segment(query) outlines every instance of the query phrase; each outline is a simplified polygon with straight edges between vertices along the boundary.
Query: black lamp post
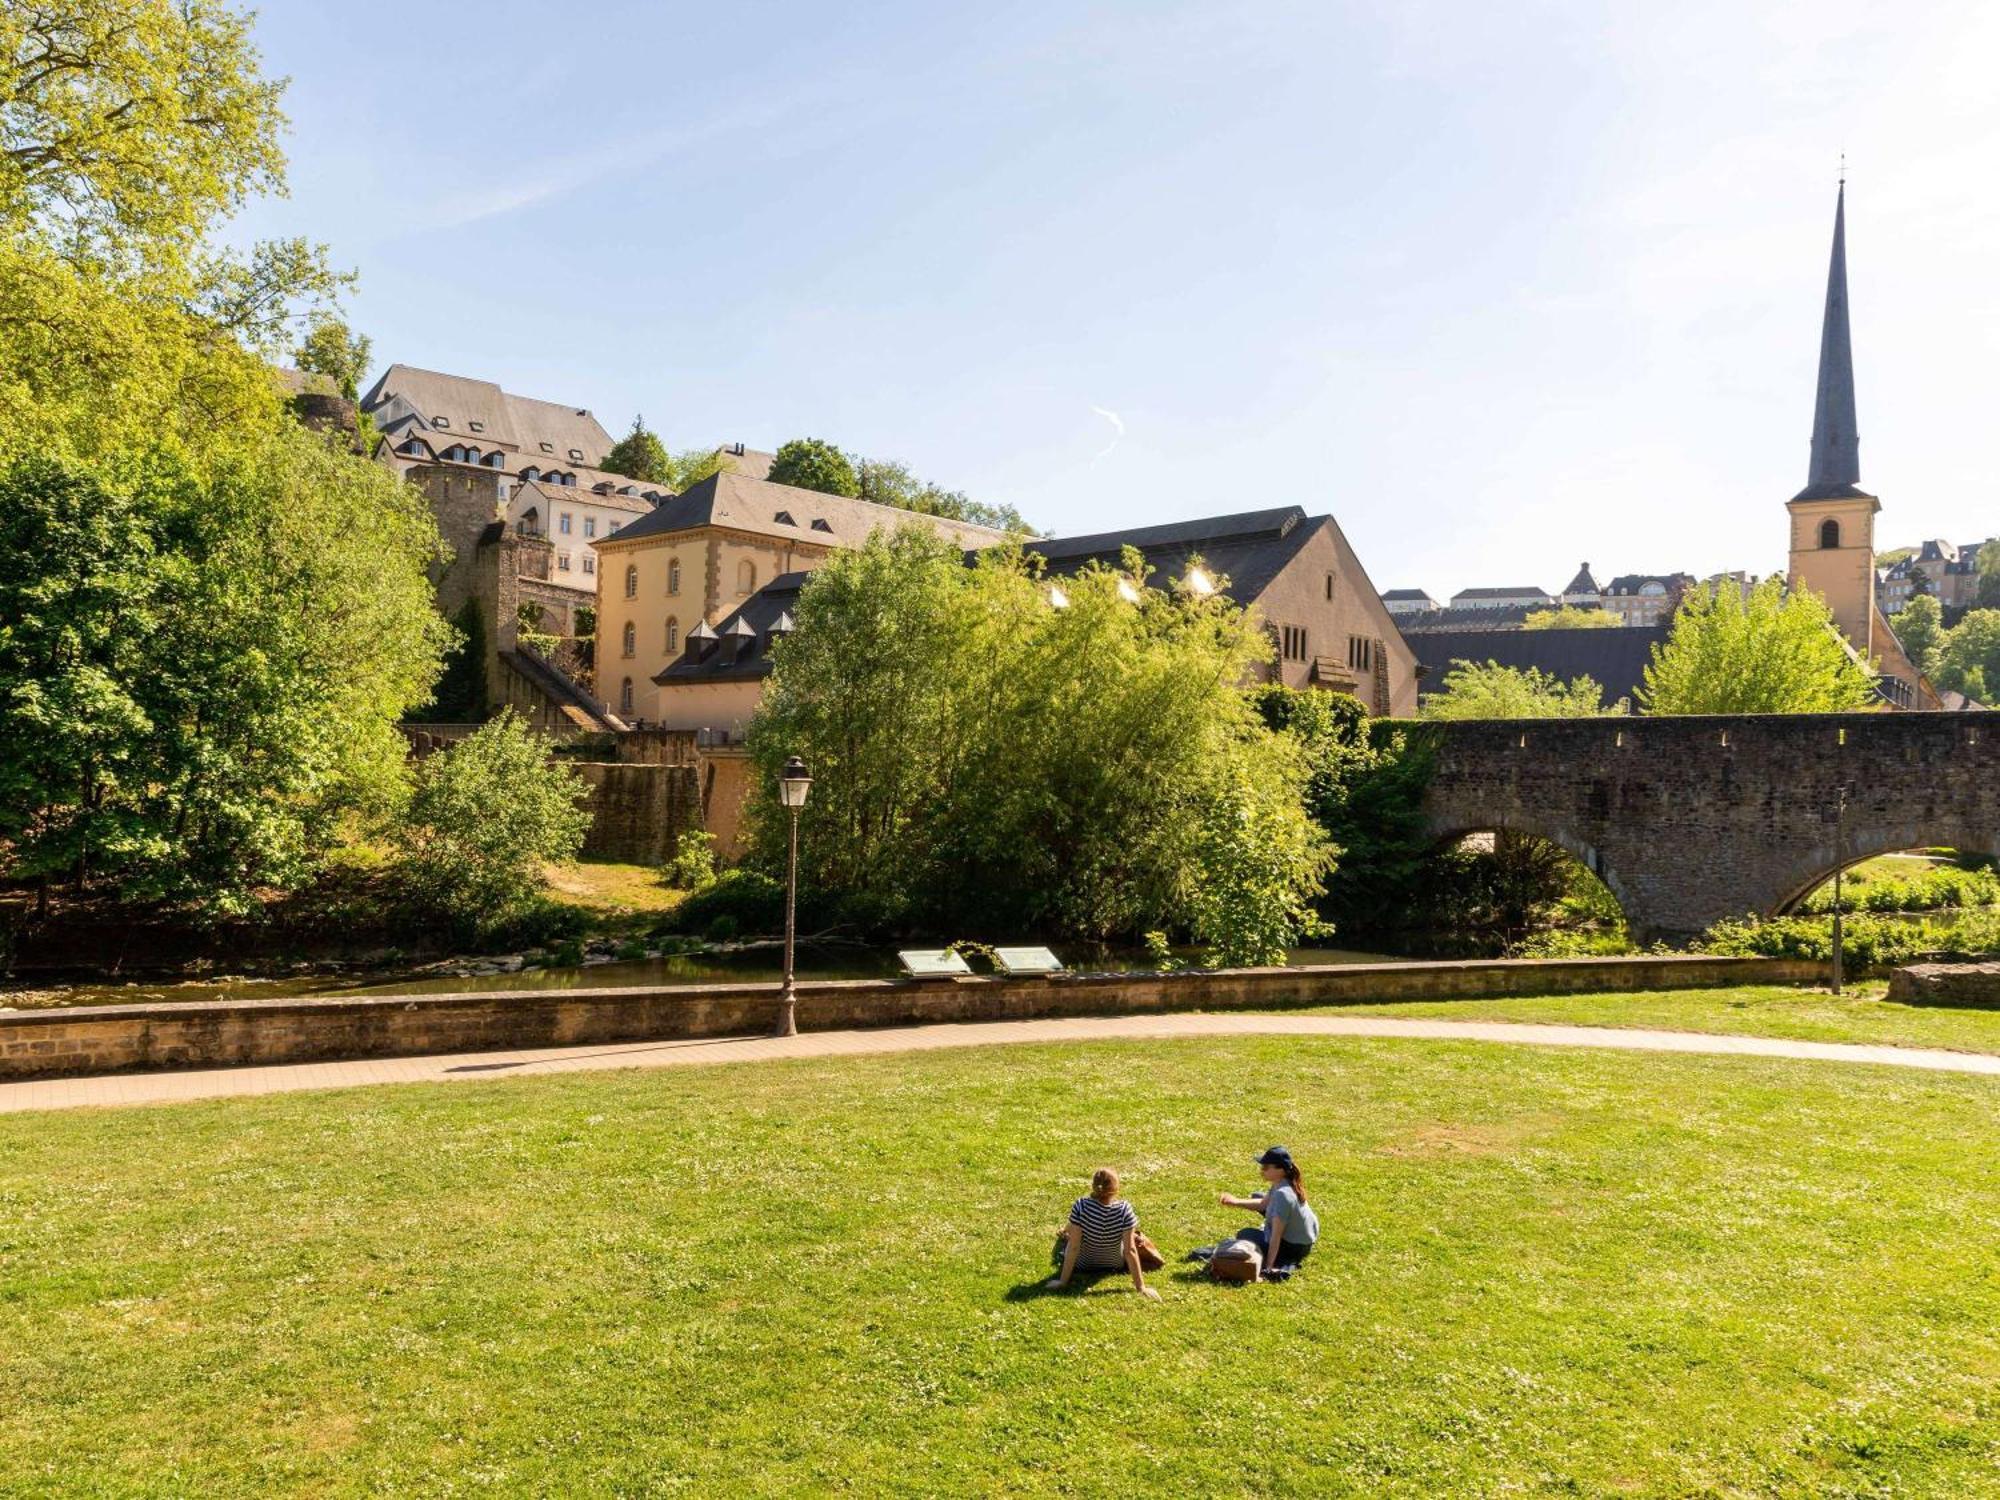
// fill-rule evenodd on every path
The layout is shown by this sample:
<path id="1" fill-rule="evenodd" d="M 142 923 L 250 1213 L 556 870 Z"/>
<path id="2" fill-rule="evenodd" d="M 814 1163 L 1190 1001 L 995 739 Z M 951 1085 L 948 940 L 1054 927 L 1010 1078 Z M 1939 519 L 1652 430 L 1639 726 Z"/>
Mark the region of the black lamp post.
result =
<path id="1" fill-rule="evenodd" d="M 1833 890 L 1831 992 L 1836 995 L 1842 994 L 1844 958 L 1843 945 L 1843 880 L 1845 855 L 1844 820 L 1848 789 L 1844 782 L 1836 787 L 1835 828 L 1835 867 Z"/>
<path id="2" fill-rule="evenodd" d="M 774 1034 L 778 1036 L 791 1036 L 797 1034 L 794 959 L 796 898 L 798 870 L 798 821 L 811 785 L 811 777 L 803 761 L 794 755 L 787 760 L 779 780 L 780 797 L 790 816 L 788 873 L 784 941 L 784 975 L 779 1019 Z"/>

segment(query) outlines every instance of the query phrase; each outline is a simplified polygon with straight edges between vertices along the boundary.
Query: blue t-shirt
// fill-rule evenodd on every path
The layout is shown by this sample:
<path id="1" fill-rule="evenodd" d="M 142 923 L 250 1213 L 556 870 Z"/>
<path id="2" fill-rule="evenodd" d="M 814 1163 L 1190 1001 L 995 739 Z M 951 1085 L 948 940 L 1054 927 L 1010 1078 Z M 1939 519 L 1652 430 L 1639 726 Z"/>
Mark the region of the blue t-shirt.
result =
<path id="1" fill-rule="evenodd" d="M 1266 1193 L 1264 1229 L 1268 1237 L 1277 1229 L 1275 1221 L 1282 1218 L 1282 1240 L 1287 1243 L 1310 1245 L 1316 1242 L 1320 1231 L 1316 1214 L 1287 1181 L 1270 1187 Z"/>

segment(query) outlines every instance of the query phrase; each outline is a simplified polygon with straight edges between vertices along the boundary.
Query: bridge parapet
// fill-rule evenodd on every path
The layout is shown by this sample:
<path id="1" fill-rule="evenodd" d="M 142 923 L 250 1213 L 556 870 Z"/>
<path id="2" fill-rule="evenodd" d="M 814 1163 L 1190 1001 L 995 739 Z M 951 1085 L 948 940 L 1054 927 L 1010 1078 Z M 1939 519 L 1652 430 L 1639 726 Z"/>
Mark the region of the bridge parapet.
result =
<path id="1" fill-rule="evenodd" d="M 1726 917 L 1783 912 L 1837 868 L 1896 849 L 1942 846 L 2000 856 L 2000 714 L 1860 713 L 1835 715 L 1708 716 L 1442 722 L 1423 726 L 1435 747 L 1437 764 L 1425 798 L 1430 830 L 1439 839 L 1487 829 L 1510 829 L 1545 837 L 1564 847 L 1606 881 L 1640 938 L 1689 936 Z M 1836 808 L 1841 785 L 1849 790 L 1836 841 Z"/>

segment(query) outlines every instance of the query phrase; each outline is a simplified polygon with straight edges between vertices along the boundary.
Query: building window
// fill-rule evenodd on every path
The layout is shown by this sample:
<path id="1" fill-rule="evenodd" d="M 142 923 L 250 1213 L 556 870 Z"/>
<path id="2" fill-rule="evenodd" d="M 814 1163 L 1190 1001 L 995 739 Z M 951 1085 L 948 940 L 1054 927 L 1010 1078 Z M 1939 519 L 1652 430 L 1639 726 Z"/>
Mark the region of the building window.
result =
<path id="1" fill-rule="evenodd" d="M 679 560 L 676 558 L 669 561 L 668 572 L 667 592 L 671 595 L 676 595 L 680 592 L 681 580 L 681 566 Z"/>
<path id="2" fill-rule="evenodd" d="M 1838 549 L 1841 544 L 1839 523 L 1837 519 L 1828 518 L 1821 523 L 1819 530 L 1819 547 L 1824 550 Z"/>
<path id="3" fill-rule="evenodd" d="M 1329 601 L 1333 600 L 1335 593 L 1335 575 L 1329 571 L 1325 576 L 1325 598 Z"/>
<path id="4" fill-rule="evenodd" d="M 739 563 L 738 574 L 738 592 L 746 595 L 754 592 L 756 585 L 756 571 L 754 563 L 748 560 L 744 560 Z"/>
<path id="5" fill-rule="evenodd" d="M 559 571 L 570 571 L 572 560 L 570 551 L 558 551 L 557 556 L 557 567 Z"/>
<path id="6" fill-rule="evenodd" d="M 586 516 L 584 520 L 584 528 L 583 535 L 587 538 L 596 536 L 596 518 Z"/>
<path id="7" fill-rule="evenodd" d="M 665 649 L 670 654 L 678 653 L 679 648 L 680 635 L 677 617 L 668 617 L 665 628 Z"/>
<path id="8" fill-rule="evenodd" d="M 638 571 L 635 565 L 628 565 L 625 574 L 625 598 L 635 598 L 638 591 Z"/>
<path id="9" fill-rule="evenodd" d="M 571 448 L 568 450 L 568 456 L 571 460 L 581 462 L 584 456 L 582 451 L 577 448 Z"/>
<path id="10" fill-rule="evenodd" d="M 1347 664 L 1352 670 L 1367 671 L 1373 667 L 1372 641 L 1364 637 L 1350 636 L 1348 643 Z"/>
<path id="11" fill-rule="evenodd" d="M 441 416 L 432 418 L 432 424 L 435 429 L 444 429 L 448 427 L 448 418 Z"/>
<path id="12" fill-rule="evenodd" d="M 538 444 L 540 451 L 547 453 L 553 453 L 554 449 L 552 443 L 543 441 Z"/>
<path id="13" fill-rule="evenodd" d="M 472 420 L 468 422 L 469 430 L 475 433 L 480 433 L 484 431 L 484 423 L 476 420 Z"/>
<path id="14" fill-rule="evenodd" d="M 629 676 L 622 680 L 619 703 L 621 714 L 630 714 L 633 709 L 633 681 Z"/>
<path id="15" fill-rule="evenodd" d="M 635 656 L 636 646 L 636 628 L 633 622 L 629 621 L 624 624 L 622 635 L 622 656 L 629 658 Z"/>
<path id="16" fill-rule="evenodd" d="M 594 575 L 595 571 L 595 563 L 594 554 L 587 550 L 582 554 L 582 570 L 585 574 Z"/>
<path id="17" fill-rule="evenodd" d="M 565 512 L 559 514 L 559 530 L 561 534 L 566 535 L 572 534 L 572 513 Z"/>
<path id="18" fill-rule="evenodd" d="M 1288 626 L 1283 627 L 1281 641 L 1281 651 L 1283 659 L 1295 661 L 1304 661 L 1307 657 L 1307 633 L 1304 627 Z"/>

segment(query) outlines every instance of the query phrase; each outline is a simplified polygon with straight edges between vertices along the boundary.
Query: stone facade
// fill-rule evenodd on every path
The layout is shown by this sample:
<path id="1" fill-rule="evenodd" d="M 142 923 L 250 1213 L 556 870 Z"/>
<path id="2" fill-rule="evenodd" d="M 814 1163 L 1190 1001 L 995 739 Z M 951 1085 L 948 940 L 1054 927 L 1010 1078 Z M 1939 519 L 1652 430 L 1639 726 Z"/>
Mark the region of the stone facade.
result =
<path id="1" fill-rule="evenodd" d="M 1724 918 L 1784 912 L 1837 869 L 1883 853 L 1935 845 L 2000 856 L 2000 732 L 1972 714 L 1859 714 L 1463 722 L 1424 726 L 1438 753 L 1427 797 L 1429 829 L 1440 841 L 1481 830 L 1510 829 L 1555 841 L 1604 879 L 1641 939 L 1691 935 Z M 1849 792 L 1836 840 L 1837 787 Z"/>
<path id="2" fill-rule="evenodd" d="M 693 765 L 569 761 L 569 765 L 593 788 L 588 804 L 593 818 L 582 849 L 586 856 L 644 864 L 661 864 L 673 851 L 682 831 L 702 827 L 697 772 Z"/>
<path id="3" fill-rule="evenodd" d="M 780 986 L 771 982 L 672 987 L 364 996 L 32 1010 L 0 1015 L 0 1080 L 168 1068 L 281 1064 L 330 1059 L 733 1035 L 768 1029 L 777 1010 Z M 1606 959 L 1492 961 L 948 980 L 808 981 L 798 985 L 798 1022 L 803 1030 L 1082 1015 L 1291 1007 L 1328 1004 L 1819 982 L 1824 966 L 1795 960 L 1644 956 Z"/>
<path id="4" fill-rule="evenodd" d="M 1938 963 L 1913 965 L 1897 969 L 1891 974 L 1887 997 L 1890 1001 L 1916 1005 L 1954 1006 L 1990 1009 L 2000 1008 L 2000 961 L 1958 964 Z"/>

